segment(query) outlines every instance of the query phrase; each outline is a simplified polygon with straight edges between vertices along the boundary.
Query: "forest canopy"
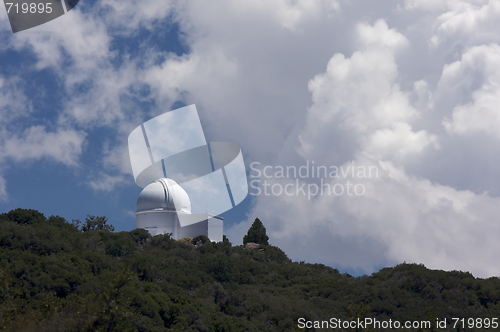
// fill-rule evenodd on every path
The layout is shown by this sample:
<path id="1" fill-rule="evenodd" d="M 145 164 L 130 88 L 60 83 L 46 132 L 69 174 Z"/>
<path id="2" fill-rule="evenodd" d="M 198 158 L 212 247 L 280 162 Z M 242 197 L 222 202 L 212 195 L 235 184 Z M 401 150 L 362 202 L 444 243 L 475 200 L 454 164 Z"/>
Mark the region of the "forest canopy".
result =
<path id="1" fill-rule="evenodd" d="M 423 265 L 405 264 L 383 269 L 373 275 L 354 278 L 328 266 L 291 261 L 279 248 L 261 242 L 258 249 L 247 249 L 243 246 L 234 246 L 225 238 L 223 242 L 214 243 L 203 237 L 173 241 L 168 235 L 152 236 L 143 229 L 115 233 L 105 217 L 88 216 L 85 222 L 69 222 L 58 216 L 47 217 L 35 210 L 17 209 L 0 215 L 0 330 L 5 331 L 208 331 L 298 331 L 298 318 L 314 321 L 335 317 L 343 320 L 370 317 L 382 320 L 427 320 L 459 318 L 500 317 L 500 283 L 497 278 L 477 279 L 468 272 L 428 270 Z"/>

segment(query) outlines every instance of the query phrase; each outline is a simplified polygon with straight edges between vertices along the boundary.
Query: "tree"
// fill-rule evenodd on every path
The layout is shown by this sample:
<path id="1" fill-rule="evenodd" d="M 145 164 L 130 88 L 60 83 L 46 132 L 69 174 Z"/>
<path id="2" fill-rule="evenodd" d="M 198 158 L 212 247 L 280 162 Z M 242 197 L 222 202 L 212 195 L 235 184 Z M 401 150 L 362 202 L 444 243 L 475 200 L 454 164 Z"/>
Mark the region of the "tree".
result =
<path id="1" fill-rule="evenodd" d="M 81 224 L 82 223 L 78 220 L 73 220 L 73 225 L 80 229 L 83 233 L 84 232 L 95 230 L 101 231 L 105 230 L 110 231 L 114 231 L 114 226 L 106 224 L 108 220 L 105 216 L 99 217 L 98 215 L 98 217 L 91 215 L 87 215 L 86 220 L 85 218 L 85 223 Z"/>
<path id="2" fill-rule="evenodd" d="M 266 233 L 266 229 L 262 223 L 259 218 L 256 218 L 252 225 L 249 229 L 247 235 L 244 236 L 243 240 L 243 244 L 245 244 L 249 242 L 252 242 L 260 244 L 264 244 L 269 245 L 268 240 L 269 238 Z"/>
<path id="3" fill-rule="evenodd" d="M 197 245 L 199 241 L 201 243 L 199 244 L 204 244 L 208 242 L 211 242 L 209 238 L 207 236 L 203 235 L 199 235 L 192 239 L 191 243 L 195 245 Z"/>
<path id="4" fill-rule="evenodd" d="M 8 213 L 4 213 L 0 214 L 0 221 L 11 221 L 15 222 L 20 225 L 36 224 L 45 222 L 46 220 L 44 215 L 38 211 L 30 209 L 17 208 L 17 209 L 9 211 Z"/>

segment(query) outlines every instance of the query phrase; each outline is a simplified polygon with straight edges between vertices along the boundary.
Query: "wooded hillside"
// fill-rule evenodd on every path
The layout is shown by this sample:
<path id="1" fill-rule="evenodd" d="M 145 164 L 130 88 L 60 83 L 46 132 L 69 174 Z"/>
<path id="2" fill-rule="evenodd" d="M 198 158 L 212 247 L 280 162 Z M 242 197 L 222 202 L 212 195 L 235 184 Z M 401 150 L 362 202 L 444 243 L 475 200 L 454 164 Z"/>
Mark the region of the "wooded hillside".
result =
<path id="1" fill-rule="evenodd" d="M 500 282 L 498 278 L 476 279 L 469 273 L 429 270 L 420 265 L 405 264 L 383 269 L 374 275 L 355 278 L 324 265 L 293 262 L 278 248 L 263 244 L 257 249 L 246 249 L 242 246 L 233 247 L 229 241 L 211 243 L 202 237 L 193 241 L 176 241 L 164 235 L 151 237 L 146 231 L 114 232 L 104 217 L 89 216 L 84 223 L 70 222 L 56 216 L 46 217 L 34 210 L 17 209 L 0 215 L 0 331 L 296 331 L 299 317 L 308 320 L 351 319 L 359 317 L 375 317 L 380 320 L 431 320 L 458 317 L 500 317 Z"/>

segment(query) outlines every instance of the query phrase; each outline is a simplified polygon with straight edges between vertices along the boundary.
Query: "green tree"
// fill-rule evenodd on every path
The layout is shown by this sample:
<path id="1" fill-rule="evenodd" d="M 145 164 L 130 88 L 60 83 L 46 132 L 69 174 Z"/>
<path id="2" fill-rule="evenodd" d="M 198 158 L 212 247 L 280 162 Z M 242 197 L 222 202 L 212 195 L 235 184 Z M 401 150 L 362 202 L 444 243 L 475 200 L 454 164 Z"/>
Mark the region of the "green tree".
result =
<path id="1" fill-rule="evenodd" d="M 113 232 L 114 230 L 114 226 L 106 224 L 108 220 L 105 216 L 100 216 L 102 217 L 97 216 L 87 215 L 87 216 L 84 223 L 79 227 L 81 223 L 79 220 L 73 220 L 73 225 L 77 227 L 83 232 L 85 232 L 95 230 L 101 231 L 105 230 Z"/>
<path id="2" fill-rule="evenodd" d="M 195 245 L 199 244 L 197 243 L 204 244 L 210 242 L 211 242 L 209 238 L 207 236 L 203 235 L 199 235 L 192 239 L 191 243 Z"/>
<path id="3" fill-rule="evenodd" d="M 46 219 L 44 215 L 38 211 L 30 209 L 17 208 L 17 209 L 9 211 L 8 213 L 4 213 L 0 214 L 0 221 L 6 220 L 15 222 L 19 225 L 37 224 L 42 223 L 46 221 Z"/>
<path id="4" fill-rule="evenodd" d="M 268 240 L 269 238 L 266 233 L 266 229 L 262 223 L 259 218 L 256 218 L 252 225 L 249 229 L 247 234 L 243 238 L 243 244 L 245 244 L 251 242 L 268 245 Z"/>

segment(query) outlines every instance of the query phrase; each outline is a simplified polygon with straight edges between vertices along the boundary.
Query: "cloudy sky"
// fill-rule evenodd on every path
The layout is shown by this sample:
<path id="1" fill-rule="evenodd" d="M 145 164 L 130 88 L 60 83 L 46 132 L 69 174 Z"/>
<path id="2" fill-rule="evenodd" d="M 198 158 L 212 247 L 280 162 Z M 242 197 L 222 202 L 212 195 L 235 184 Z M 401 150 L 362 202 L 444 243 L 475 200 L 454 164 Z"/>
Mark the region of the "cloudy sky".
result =
<path id="1" fill-rule="evenodd" d="M 135 200 L 141 189 L 133 181 L 126 140 L 131 130 L 150 118 L 185 105 L 196 104 L 207 140 L 233 142 L 242 147 L 252 193 L 238 207 L 225 214 L 225 234 L 237 245 L 256 216 L 265 223 L 271 243 L 283 249 L 292 259 L 323 263 L 354 274 L 368 273 L 406 261 L 425 264 L 428 268 L 469 271 L 480 277 L 499 276 L 500 197 L 500 33 L 500 1 L 479 0 L 333 1 L 280 0 L 194 1 L 81 0 L 74 10 L 48 23 L 13 35 L 4 7 L 0 7 L 0 211 L 5 212 L 18 207 L 37 209 L 47 215 L 57 214 L 68 219 L 84 219 L 87 214 L 107 216 L 119 231 L 134 229 Z M 280 167 L 291 169 L 313 164 L 331 169 L 352 170 L 338 176 L 279 176 Z M 311 194 L 316 185 L 347 189 L 348 181 L 358 194 Z M 361 169 L 377 169 L 376 175 L 363 176 Z M 268 165 L 266 176 L 257 176 Z M 288 185 L 288 194 L 279 192 Z"/>

